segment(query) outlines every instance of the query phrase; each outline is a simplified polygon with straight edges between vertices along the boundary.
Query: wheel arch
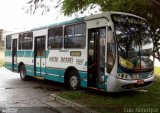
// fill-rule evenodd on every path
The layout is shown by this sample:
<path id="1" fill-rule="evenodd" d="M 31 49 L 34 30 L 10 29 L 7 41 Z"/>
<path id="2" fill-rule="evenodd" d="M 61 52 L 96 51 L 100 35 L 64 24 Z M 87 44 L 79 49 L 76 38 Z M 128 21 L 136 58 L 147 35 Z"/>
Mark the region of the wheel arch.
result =
<path id="1" fill-rule="evenodd" d="M 18 72 L 20 72 L 20 66 L 25 64 L 22 62 L 20 62 L 18 68 Z"/>
<path id="2" fill-rule="evenodd" d="M 66 85 L 69 74 L 69 72 L 71 72 L 73 70 L 77 71 L 79 77 L 80 79 L 80 75 L 79 72 L 77 68 L 73 66 L 68 67 L 65 71 L 64 76 L 64 82 Z"/>

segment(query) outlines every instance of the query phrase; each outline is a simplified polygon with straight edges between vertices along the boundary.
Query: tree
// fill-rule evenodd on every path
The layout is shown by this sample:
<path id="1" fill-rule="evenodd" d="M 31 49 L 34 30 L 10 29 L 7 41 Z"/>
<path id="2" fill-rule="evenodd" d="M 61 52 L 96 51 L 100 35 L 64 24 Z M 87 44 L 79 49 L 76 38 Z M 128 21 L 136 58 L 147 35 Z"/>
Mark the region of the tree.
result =
<path id="1" fill-rule="evenodd" d="M 58 0 L 57 4 L 56 4 L 55 8 L 60 7 L 61 7 L 61 12 L 65 15 L 71 16 L 73 14 L 78 13 L 76 12 L 83 13 L 88 9 L 92 10 L 98 8 L 99 8 L 99 10 L 103 12 L 106 11 L 115 11 L 126 12 L 138 15 L 145 18 L 151 23 L 154 37 L 154 41 L 155 49 L 154 47 L 155 57 L 160 60 L 159 46 L 160 46 L 159 41 L 160 43 L 160 0 Z M 45 10 L 45 11 L 49 11 L 49 9 L 47 10 L 47 6 L 42 3 L 46 0 L 30 0 L 28 3 L 30 7 L 31 11 L 31 12 L 35 13 L 35 10 L 39 8 L 44 8 Z"/>

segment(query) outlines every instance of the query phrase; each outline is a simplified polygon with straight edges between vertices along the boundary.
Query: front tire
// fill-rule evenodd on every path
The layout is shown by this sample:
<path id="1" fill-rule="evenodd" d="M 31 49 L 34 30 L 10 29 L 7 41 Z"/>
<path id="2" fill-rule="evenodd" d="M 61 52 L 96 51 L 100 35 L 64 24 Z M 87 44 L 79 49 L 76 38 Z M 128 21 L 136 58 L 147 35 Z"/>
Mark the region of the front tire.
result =
<path id="1" fill-rule="evenodd" d="M 69 72 L 68 81 L 68 87 L 72 90 L 74 91 L 79 89 L 80 87 L 80 82 L 79 73 L 75 70 L 71 70 L 73 71 Z"/>
<path id="2" fill-rule="evenodd" d="M 21 80 L 26 81 L 30 78 L 26 75 L 26 70 L 24 65 L 21 65 L 20 68 L 20 74 Z"/>

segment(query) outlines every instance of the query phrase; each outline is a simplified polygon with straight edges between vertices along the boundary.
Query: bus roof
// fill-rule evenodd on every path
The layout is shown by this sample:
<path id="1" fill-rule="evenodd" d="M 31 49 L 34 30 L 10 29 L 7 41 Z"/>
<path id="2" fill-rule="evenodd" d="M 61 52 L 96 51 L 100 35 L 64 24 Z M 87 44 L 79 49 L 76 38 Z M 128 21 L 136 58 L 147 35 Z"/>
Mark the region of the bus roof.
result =
<path id="1" fill-rule="evenodd" d="M 38 27 L 32 28 L 29 30 L 25 30 L 23 31 L 13 32 L 6 35 L 11 35 L 19 33 L 31 32 L 32 31 L 44 29 L 50 28 L 58 26 L 68 25 L 71 24 L 84 22 L 84 18 L 86 17 L 80 17 L 82 18 L 77 18 L 70 20 L 56 23 L 51 24 Z"/>
<path id="2" fill-rule="evenodd" d="M 85 17 L 85 21 L 92 20 L 93 19 L 105 17 L 106 18 L 110 21 L 111 21 L 111 15 L 114 14 L 127 15 L 139 18 L 143 20 L 147 20 L 139 16 L 129 13 L 121 12 L 112 11 L 108 11 L 103 13 L 92 15 Z"/>
<path id="3" fill-rule="evenodd" d="M 72 20 L 65 21 L 51 24 L 42 26 L 40 27 L 36 27 L 29 30 L 28 30 L 17 32 L 6 34 L 8 35 L 12 35 L 14 34 L 28 32 L 38 30 L 50 28 L 58 26 L 68 25 L 70 24 L 79 23 L 94 19 L 99 18 L 105 18 L 109 21 L 111 21 L 111 14 L 118 14 L 127 15 L 139 18 L 145 20 L 147 20 L 139 16 L 133 14 L 121 12 L 109 11 L 106 12 L 98 14 L 96 14 L 84 17 L 72 19 Z"/>
<path id="4" fill-rule="evenodd" d="M 31 31 L 43 29 L 48 28 L 52 28 L 53 27 L 67 25 L 77 23 L 84 22 L 84 18 L 86 17 L 80 17 L 82 18 L 77 18 L 70 20 L 57 23 L 55 23 L 43 26 L 31 29 Z"/>

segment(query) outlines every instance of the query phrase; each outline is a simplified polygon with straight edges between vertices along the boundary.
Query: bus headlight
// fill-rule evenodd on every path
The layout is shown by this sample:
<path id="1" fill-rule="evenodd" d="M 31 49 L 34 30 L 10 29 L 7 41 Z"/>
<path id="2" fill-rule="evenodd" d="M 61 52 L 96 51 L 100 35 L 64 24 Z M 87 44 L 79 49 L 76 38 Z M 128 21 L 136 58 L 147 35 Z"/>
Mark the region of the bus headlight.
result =
<path id="1" fill-rule="evenodd" d="M 118 73 L 116 77 L 120 79 L 131 79 L 130 75 L 129 75 L 125 73 Z"/>

